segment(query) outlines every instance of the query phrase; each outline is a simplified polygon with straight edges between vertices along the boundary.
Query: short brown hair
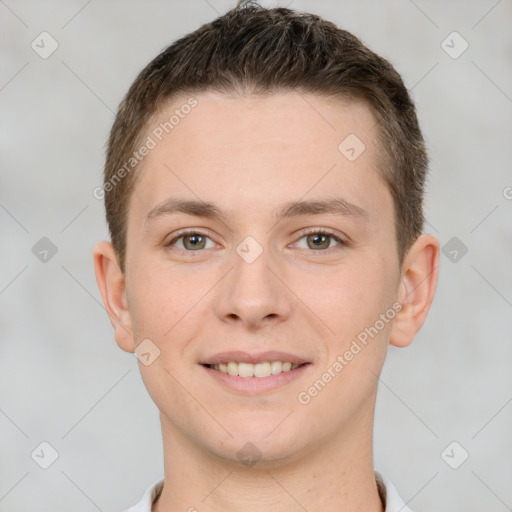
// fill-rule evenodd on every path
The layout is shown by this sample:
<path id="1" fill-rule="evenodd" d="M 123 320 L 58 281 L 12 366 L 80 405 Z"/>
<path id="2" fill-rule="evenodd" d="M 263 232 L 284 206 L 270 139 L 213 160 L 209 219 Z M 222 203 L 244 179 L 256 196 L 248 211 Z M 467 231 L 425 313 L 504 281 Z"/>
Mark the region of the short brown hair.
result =
<path id="1" fill-rule="evenodd" d="M 137 149 L 149 121 L 163 104 L 180 94 L 192 94 L 210 90 L 230 94 L 260 94 L 291 90 L 364 101 L 376 117 L 381 148 L 378 159 L 379 170 L 389 189 L 394 201 L 396 237 L 400 263 L 408 249 L 423 229 L 423 190 L 428 167 L 428 158 L 412 100 L 399 74 L 388 61 L 371 51 L 354 35 L 315 15 L 284 8 L 268 9 L 252 2 L 230 10 L 225 14 L 176 41 L 163 51 L 140 72 L 121 103 L 109 137 L 104 174 L 104 193 L 106 217 L 113 245 L 124 274 L 126 245 L 128 204 L 135 185 L 135 172 L 122 172 L 123 179 L 119 179 L 119 172 Z"/>

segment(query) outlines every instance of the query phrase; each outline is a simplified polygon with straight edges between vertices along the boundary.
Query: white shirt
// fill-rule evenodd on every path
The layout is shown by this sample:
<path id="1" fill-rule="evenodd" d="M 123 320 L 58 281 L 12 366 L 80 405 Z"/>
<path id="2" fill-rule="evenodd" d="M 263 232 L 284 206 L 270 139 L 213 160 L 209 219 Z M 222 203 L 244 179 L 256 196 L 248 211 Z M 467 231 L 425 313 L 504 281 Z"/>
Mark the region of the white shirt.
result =
<path id="1" fill-rule="evenodd" d="M 396 489 L 391 482 L 384 478 L 377 472 L 375 472 L 378 487 L 381 498 L 385 504 L 385 512 L 412 512 L 400 497 Z M 164 481 L 163 479 L 160 479 L 153 483 L 146 491 L 139 502 L 135 505 L 124 511 L 125 512 L 152 512 L 152 504 L 160 494 L 162 490 Z"/>

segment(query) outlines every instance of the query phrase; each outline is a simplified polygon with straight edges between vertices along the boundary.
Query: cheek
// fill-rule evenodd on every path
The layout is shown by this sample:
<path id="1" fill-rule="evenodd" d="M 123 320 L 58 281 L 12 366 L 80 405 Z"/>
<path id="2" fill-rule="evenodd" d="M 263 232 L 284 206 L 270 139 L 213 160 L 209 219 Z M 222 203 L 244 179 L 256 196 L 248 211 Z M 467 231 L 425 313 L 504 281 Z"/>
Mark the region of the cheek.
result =
<path id="1" fill-rule="evenodd" d="M 201 323 L 197 321 L 197 314 L 201 309 L 197 304 L 199 299 L 204 295 L 204 291 L 196 287 L 200 279 L 189 279 L 167 268 L 163 268 L 156 263 L 141 265 L 137 270 L 137 279 L 131 282 L 131 291 L 134 299 L 130 305 L 132 321 L 138 344 L 147 339 L 151 340 L 149 352 L 157 356 L 146 366 L 140 359 L 139 364 L 140 373 L 147 391 L 161 411 L 184 411 L 191 407 L 189 398 L 179 383 L 184 381 L 184 375 L 192 388 L 194 380 L 193 363 L 189 366 L 183 364 L 192 360 L 187 353 L 187 345 L 190 339 L 194 338 L 195 331 Z M 193 414 L 184 414 L 185 419 Z"/>
<path id="2" fill-rule="evenodd" d="M 137 268 L 136 278 L 131 283 L 131 291 L 134 298 L 130 305 L 130 312 L 134 331 L 138 343 L 145 339 L 150 339 L 157 347 L 160 352 L 159 358 L 155 363 L 174 374 L 183 374 L 194 367 L 194 339 L 201 339 L 201 333 L 211 318 L 214 296 L 210 291 L 218 279 L 209 272 L 188 272 L 172 267 L 172 263 L 162 264 L 157 261 L 148 261 L 147 264 L 141 265 Z"/>
<path id="3" fill-rule="evenodd" d="M 316 416 L 323 417 L 323 424 L 336 425 L 341 421 L 349 421 L 362 407 L 363 403 L 373 402 L 378 379 L 387 351 L 389 334 L 395 313 L 393 306 L 392 280 L 386 274 L 376 260 L 371 264 L 341 269 L 333 274 L 315 304 L 315 309 L 324 323 L 333 331 L 325 339 L 326 351 L 325 358 L 310 382 L 310 388 L 302 390 L 310 400 Z"/>
<path id="4" fill-rule="evenodd" d="M 383 267 L 374 263 L 340 267 L 325 277 L 312 282 L 308 280 L 308 285 L 302 290 L 302 296 L 309 297 L 309 301 L 305 299 L 306 305 L 310 301 L 318 315 L 334 331 L 338 340 L 353 336 L 366 327 L 373 324 L 383 312 L 392 306 L 394 296 L 392 290 L 393 286 Z"/>
<path id="5" fill-rule="evenodd" d="M 179 279 L 173 278 L 173 273 L 167 269 L 159 268 L 157 264 L 153 264 L 141 265 L 131 274 L 137 277 L 130 282 L 130 313 L 134 329 L 139 339 L 147 338 L 154 339 L 156 343 L 160 345 L 172 334 L 174 326 L 190 307 L 190 292 L 184 297 L 183 286 Z"/>

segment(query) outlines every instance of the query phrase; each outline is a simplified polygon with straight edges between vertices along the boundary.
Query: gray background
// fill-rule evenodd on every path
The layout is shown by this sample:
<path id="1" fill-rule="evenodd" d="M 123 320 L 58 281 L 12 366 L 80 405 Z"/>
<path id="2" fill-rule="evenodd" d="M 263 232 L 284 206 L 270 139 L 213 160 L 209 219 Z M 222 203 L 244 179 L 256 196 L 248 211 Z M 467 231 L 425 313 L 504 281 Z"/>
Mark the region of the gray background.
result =
<path id="1" fill-rule="evenodd" d="M 139 70 L 169 43 L 234 6 L 234 0 L 145 1 L 44 1 L 0 0 L 0 39 L 1 174 L 0 221 L 2 233 L 0 283 L 0 511 L 65 511 L 120 510 L 137 502 L 146 488 L 164 473 L 158 413 L 142 383 L 134 356 L 118 349 L 93 276 L 92 248 L 97 241 L 108 238 L 102 202 L 94 198 L 91 191 L 101 183 L 105 141 L 118 104 Z M 349 30 L 394 64 L 413 93 L 432 162 L 427 204 L 428 229 L 445 245 L 453 236 L 457 238 L 442 257 L 438 290 L 429 318 L 411 348 L 391 349 L 380 382 L 375 433 L 375 466 L 396 485 L 404 499 L 416 512 L 499 512 L 512 509 L 512 348 L 511 339 L 512 315 L 512 179 L 512 1 L 316 1 L 288 0 L 271 4 L 317 13 Z M 59 458 L 45 471 L 30 456 L 44 440 L 58 452 Z M 43 60 L 30 45 L 45 30 L 60 44 L 51 56 Z M 48 237 L 58 250 L 45 264 L 31 250 L 42 237 Z M 444 51 L 448 43 L 456 53 L 464 42 L 446 36 L 457 30 L 470 46 L 459 58 L 453 58 Z M 466 449 L 470 458 L 453 470 L 440 455 L 453 440 L 460 444 L 446 452 L 451 465 L 459 464 Z M 462 257 L 461 243 L 469 250 Z"/>

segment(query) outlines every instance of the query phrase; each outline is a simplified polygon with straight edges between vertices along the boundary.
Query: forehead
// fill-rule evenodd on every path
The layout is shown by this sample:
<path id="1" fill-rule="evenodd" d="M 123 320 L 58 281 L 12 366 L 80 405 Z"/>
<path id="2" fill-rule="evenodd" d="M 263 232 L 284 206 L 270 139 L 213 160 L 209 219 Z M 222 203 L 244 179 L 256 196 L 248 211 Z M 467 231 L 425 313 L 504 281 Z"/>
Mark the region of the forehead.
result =
<path id="1" fill-rule="evenodd" d="M 283 92 L 266 95 L 248 95 L 235 97 L 214 92 L 178 97 L 170 102 L 154 116 L 144 135 L 153 139 L 155 144 L 136 171 L 141 173 L 133 194 L 133 202 L 138 216 L 146 213 L 157 204 L 176 192 L 193 199 L 223 201 L 232 209 L 260 208 L 266 203 L 275 207 L 286 200 L 330 194 L 334 189 L 354 202 L 365 203 L 375 208 L 387 206 L 379 203 L 378 194 L 386 196 L 386 189 L 376 169 L 377 139 L 378 133 L 376 121 L 369 108 L 362 102 L 350 102 L 345 99 L 293 92 Z M 191 96 L 196 103 L 193 108 L 183 106 L 192 105 Z M 390 200 L 384 197 L 380 202 Z"/>
<path id="2" fill-rule="evenodd" d="M 259 145 L 269 150 L 285 142 L 289 146 L 305 149 L 318 147 L 322 140 L 324 146 L 328 146 L 337 151 L 339 142 L 349 134 L 357 135 L 367 145 L 373 145 L 377 132 L 376 121 L 369 107 L 363 101 L 351 101 L 342 97 L 330 97 L 309 93 L 291 91 L 268 94 L 251 94 L 236 96 L 213 92 L 204 92 L 197 95 L 184 95 L 169 102 L 159 109 L 146 131 L 150 133 L 155 132 L 158 139 L 165 144 L 173 142 L 177 144 L 184 142 L 202 152 L 215 151 L 222 145 L 237 146 L 243 151 L 250 146 L 255 147 Z M 168 133 L 159 134 L 168 125 L 170 120 L 172 125 L 167 127 Z M 285 151 L 281 151 L 284 157 L 290 157 Z M 191 109 L 188 105 L 193 102 L 196 106 Z M 312 154 L 314 159 L 320 155 Z M 304 142 L 308 143 L 304 148 Z"/>

